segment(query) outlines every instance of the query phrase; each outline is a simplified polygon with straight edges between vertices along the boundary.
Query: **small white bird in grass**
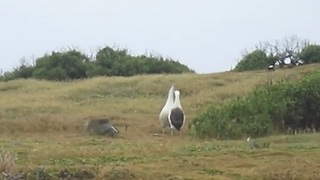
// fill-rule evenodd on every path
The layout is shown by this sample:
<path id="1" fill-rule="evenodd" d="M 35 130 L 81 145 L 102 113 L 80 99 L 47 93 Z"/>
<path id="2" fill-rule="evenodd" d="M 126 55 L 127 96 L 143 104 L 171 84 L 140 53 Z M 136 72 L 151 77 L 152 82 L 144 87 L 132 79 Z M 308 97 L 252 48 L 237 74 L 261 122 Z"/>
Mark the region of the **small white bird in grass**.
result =
<path id="1" fill-rule="evenodd" d="M 180 131 L 182 128 L 185 122 L 185 115 L 180 102 L 180 91 L 176 90 L 175 92 L 174 90 L 175 99 L 174 103 L 169 112 L 168 117 L 170 125 L 171 131 L 171 135 L 173 135 L 173 130 L 175 129 L 178 131 Z"/>
<path id="2" fill-rule="evenodd" d="M 172 85 L 168 92 L 168 96 L 166 102 L 159 115 L 159 119 L 162 130 L 163 135 L 165 132 L 165 128 L 170 126 L 170 124 L 168 118 L 169 111 L 170 111 L 173 105 L 174 101 L 174 86 L 172 83 Z"/>
<path id="3" fill-rule="evenodd" d="M 251 138 L 250 135 L 247 139 L 247 142 L 249 142 Z"/>

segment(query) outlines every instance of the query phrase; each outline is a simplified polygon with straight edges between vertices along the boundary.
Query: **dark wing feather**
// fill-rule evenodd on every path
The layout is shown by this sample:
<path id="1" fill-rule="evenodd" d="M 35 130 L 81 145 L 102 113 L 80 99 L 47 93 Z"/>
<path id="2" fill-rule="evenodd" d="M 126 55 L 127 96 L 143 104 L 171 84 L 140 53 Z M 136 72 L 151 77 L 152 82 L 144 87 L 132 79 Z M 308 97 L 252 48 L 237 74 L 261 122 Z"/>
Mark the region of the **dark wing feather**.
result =
<path id="1" fill-rule="evenodd" d="M 184 118 L 184 113 L 181 109 L 177 107 L 177 108 L 172 109 L 171 112 L 170 116 L 171 124 L 179 131 L 181 128 L 183 124 Z"/>

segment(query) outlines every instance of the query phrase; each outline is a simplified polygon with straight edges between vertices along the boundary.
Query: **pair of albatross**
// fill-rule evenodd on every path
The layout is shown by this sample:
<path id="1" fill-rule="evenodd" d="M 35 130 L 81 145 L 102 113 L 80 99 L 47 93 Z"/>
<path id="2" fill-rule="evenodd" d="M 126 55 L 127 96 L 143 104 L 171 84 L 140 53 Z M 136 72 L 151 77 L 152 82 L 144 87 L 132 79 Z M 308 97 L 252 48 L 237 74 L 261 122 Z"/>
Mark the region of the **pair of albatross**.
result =
<path id="1" fill-rule="evenodd" d="M 166 127 L 170 127 L 171 131 L 171 135 L 173 135 L 173 131 L 175 128 L 178 132 L 179 131 L 181 130 L 185 122 L 185 115 L 180 102 L 180 91 L 176 90 L 174 90 L 174 86 L 173 84 L 169 90 L 169 91 L 166 103 L 165 104 L 160 113 L 159 117 L 160 125 L 161 125 L 163 134 L 165 133 L 165 129 Z"/>

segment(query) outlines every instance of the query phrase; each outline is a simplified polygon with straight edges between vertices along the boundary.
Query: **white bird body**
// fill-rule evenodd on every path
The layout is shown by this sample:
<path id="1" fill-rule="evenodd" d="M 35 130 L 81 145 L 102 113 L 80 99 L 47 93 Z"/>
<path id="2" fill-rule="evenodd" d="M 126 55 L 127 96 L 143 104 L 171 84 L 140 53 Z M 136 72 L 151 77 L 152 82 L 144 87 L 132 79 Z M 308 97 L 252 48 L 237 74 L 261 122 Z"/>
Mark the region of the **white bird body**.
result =
<path id="1" fill-rule="evenodd" d="M 171 135 L 173 135 L 173 129 L 175 129 L 178 131 L 180 131 L 182 129 L 185 122 L 185 115 L 181 105 L 180 98 L 180 91 L 177 90 L 174 92 L 175 98 L 174 104 L 171 106 L 171 110 L 169 111 L 168 118 L 171 130 Z"/>
<path id="2" fill-rule="evenodd" d="M 271 64 L 268 66 L 268 70 L 274 70 L 274 68 L 275 68 L 273 64 Z"/>
<path id="3" fill-rule="evenodd" d="M 164 135 L 164 131 L 166 127 L 170 127 L 170 124 L 168 118 L 169 111 L 170 111 L 173 105 L 174 101 L 174 85 L 172 85 L 168 92 L 168 94 L 166 102 L 161 111 L 159 115 L 159 118 L 160 124 L 162 128 L 162 129 Z"/>
<path id="4" fill-rule="evenodd" d="M 250 135 L 247 139 L 248 143 L 249 142 L 251 138 L 250 139 Z"/>

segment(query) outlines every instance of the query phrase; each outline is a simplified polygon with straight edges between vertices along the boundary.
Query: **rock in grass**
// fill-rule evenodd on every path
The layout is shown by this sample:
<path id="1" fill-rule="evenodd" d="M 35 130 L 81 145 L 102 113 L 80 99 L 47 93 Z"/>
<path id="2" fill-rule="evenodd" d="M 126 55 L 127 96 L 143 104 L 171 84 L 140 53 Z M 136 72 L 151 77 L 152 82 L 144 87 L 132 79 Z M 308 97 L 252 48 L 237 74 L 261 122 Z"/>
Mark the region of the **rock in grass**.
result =
<path id="1" fill-rule="evenodd" d="M 91 135 L 104 135 L 112 137 L 114 137 L 119 134 L 119 130 L 113 125 L 110 123 L 109 119 L 105 118 L 100 118 L 102 119 L 94 119 L 90 120 L 87 126 L 86 131 Z"/>

